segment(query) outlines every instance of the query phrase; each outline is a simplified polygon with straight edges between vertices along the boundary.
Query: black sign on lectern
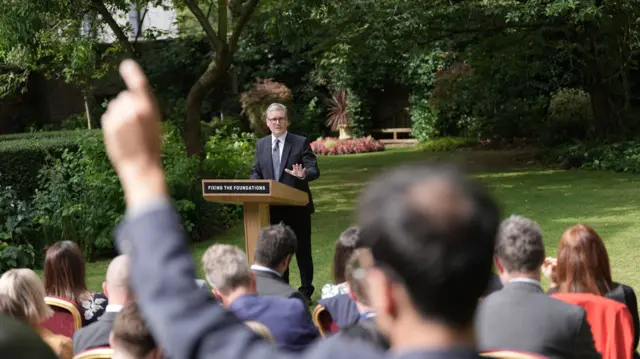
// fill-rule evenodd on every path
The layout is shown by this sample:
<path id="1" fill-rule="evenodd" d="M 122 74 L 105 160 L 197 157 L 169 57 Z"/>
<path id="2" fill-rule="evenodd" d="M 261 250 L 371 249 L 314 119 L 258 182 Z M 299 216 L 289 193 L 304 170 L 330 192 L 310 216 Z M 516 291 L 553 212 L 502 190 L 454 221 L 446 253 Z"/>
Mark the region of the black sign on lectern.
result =
<path id="1" fill-rule="evenodd" d="M 218 181 L 209 183 L 205 182 L 204 187 L 204 194 L 270 194 L 270 183 L 268 182 L 261 183 L 249 182 L 221 182 Z"/>

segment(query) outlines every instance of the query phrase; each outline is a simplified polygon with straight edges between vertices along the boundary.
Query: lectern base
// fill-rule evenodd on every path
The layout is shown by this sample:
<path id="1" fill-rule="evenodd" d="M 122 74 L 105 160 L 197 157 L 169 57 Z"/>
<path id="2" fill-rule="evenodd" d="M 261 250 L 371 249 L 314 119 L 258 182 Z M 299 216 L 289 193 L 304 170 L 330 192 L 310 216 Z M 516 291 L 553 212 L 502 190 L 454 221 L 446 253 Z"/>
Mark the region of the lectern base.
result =
<path id="1" fill-rule="evenodd" d="M 244 203 L 244 218 L 245 240 L 245 247 L 250 265 L 254 262 L 254 251 L 258 239 L 259 233 L 262 228 L 270 225 L 270 218 L 269 205 L 267 204 L 251 203 Z"/>

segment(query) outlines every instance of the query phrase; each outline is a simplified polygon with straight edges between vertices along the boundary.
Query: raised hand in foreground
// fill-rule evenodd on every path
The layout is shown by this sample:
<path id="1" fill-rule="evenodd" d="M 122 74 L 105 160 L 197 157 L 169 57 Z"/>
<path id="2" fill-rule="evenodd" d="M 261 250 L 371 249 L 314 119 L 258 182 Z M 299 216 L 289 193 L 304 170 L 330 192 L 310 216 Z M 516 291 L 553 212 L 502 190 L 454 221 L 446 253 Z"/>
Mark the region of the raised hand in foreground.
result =
<path id="1" fill-rule="evenodd" d="M 146 77 L 138 64 L 132 60 L 124 60 L 120 66 L 120 73 L 126 85 L 127 89 L 119 94 L 117 98 L 110 102 L 106 112 L 101 119 L 106 150 L 113 166 L 120 178 L 129 208 L 152 199 L 166 196 L 167 192 L 161 161 L 161 115 Z"/>

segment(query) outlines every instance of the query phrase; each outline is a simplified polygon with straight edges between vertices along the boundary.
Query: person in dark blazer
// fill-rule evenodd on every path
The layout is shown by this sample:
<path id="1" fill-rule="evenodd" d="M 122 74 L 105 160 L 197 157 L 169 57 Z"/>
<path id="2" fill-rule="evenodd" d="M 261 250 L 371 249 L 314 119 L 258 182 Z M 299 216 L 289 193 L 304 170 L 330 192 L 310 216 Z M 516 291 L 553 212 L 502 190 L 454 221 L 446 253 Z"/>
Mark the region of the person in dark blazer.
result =
<path id="1" fill-rule="evenodd" d="M 360 199 L 357 210 L 363 247 L 373 266 L 358 270 L 357 277 L 367 282 L 378 329 L 390 342 L 394 359 L 482 359 L 475 347 L 473 324 L 478 299 L 486 289 L 491 274 L 493 250 L 500 214 L 496 203 L 482 187 L 454 168 L 433 164 L 402 167 L 383 174 L 370 182 Z M 107 152 L 122 185 L 127 208 L 124 220 L 115 231 L 117 248 L 131 258 L 131 284 L 141 311 L 156 340 L 170 358 L 211 359 L 215 358 L 236 359 L 276 358 L 321 359 L 386 358 L 387 354 L 363 341 L 340 340 L 332 343 L 320 341 L 305 352 L 290 354 L 275 350 L 272 345 L 255 334 L 232 313 L 222 308 L 216 300 L 202 292 L 194 281 L 195 267 L 186 236 L 168 191 L 161 159 L 161 114 L 145 75 L 135 61 L 125 60 L 119 69 L 127 88 L 111 101 L 101 120 Z"/>
<path id="2" fill-rule="evenodd" d="M 312 150 L 308 139 L 288 132 L 289 120 L 286 107 L 282 104 L 274 103 L 267 108 L 266 115 L 266 123 L 272 134 L 257 141 L 254 161 L 250 174 L 250 179 L 268 179 L 277 181 L 308 193 L 309 203 L 303 208 L 295 206 L 270 206 L 270 218 L 271 224 L 277 224 L 283 222 L 291 227 L 297 236 L 297 244 L 296 257 L 300 273 L 301 285 L 299 290 L 309 301 L 314 291 L 313 283 L 313 265 L 311 245 L 311 215 L 315 210 L 310 189 L 309 182 L 317 179 L 320 175 L 316 157 Z M 288 283 L 288 268 L 283 274 L 284 280 Z"/>
<path id="3" fill-rule="evenodd" d="M 127 255 L 120 255 L 112 260 L 107 269 L 106 279 L 102 285 L 103 291 L 109 300 L 105 313 L 98 321 L 80 329 L 74 333 L 73 340 L 73 354 L 76 355 L 86 350 L 98 347 L 105 347 L 109 346 L 109 338 L 116 316 L 124 306 L 132 300 L 132 294 L 129 290 L 129 264 Z"/>
<path id="4" fill-rule="evenodd" d="M 504 220 L 501 226 L 497 241 L 495 264 L 506 284 L 502 289 L 491 294 L 482 301 L 478 310 L 476 324 L 476 333 L 481 350 L 515 350 L 535 353 L 551 358 L 601 358 L 595 347 L 593 336 L 583 308 L 565 303 L 547 296 L 540 285 L 541 267 L 545 259 L 545 250 L 541 230 L 535 222 L 519 216 L 513 216 Z"/>
<path id="5" fill-rule="evenodd" d="M 256 291 L 256 285 L 255 276 L 251 270 L 244 252 L 236 246 L 220 244 L 214 244 L 203 254 L 202 261 L 206 276 L 213 289 L 213 293 L 219 301 L 242 321 L 254 321 L 264 324 L 270 331 L 274 338 L 276 347 L 282 350 L 293 352 L 299 352 L 303 350 L 319 337 L 319 333 L 308 314 L 307 309 L 301 300 L 269 296 L 259 296 Z"/>
<path id="6" fill-rule="evenodd" d="M 15 359 L 59 359 L 48 344 L 28 325 L 18 319 L 15 319 L 5 315 L 0 314 L 0 351 L 3 357 Z"/>
<path id="7" fill-rule="evenodd" d="M 254 264 L 250 267 L 256 277 L 257 293 L 262 296 L 274 296 L 286 298 L 296 298 L 302 301 L 305 307 L 308 308 L 308 303 L 307 298 L 298 291 L 289 285 L 283 278 L 283 274 L 288 267 L 291 259 L 296 251 L 297 243 L 295 234 L 290 227 L 281 223 L 263 228 L 260 232 L 254 253 Z"/>

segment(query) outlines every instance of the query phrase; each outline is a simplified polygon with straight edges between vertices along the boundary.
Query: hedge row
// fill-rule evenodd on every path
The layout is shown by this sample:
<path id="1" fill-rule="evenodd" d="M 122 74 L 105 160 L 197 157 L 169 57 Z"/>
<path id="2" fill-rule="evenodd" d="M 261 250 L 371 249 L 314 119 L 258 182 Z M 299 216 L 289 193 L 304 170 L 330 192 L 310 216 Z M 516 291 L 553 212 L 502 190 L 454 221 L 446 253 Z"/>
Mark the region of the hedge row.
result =
<path id="1" fill-rule="evenodd" d="M 80 132 L 71 131 L 61 132 L 52 132 L 50 136 L 45 136 L 49 133 L 31 133 L 0 136 L 0 187 L 12 186 L 21 198 L 31 197 L 39 184 L 38 177 L 39 171 L 48 161 L 60 156 L 66 149 L 76 149 L 78 144 L 77 139 Z"/>

